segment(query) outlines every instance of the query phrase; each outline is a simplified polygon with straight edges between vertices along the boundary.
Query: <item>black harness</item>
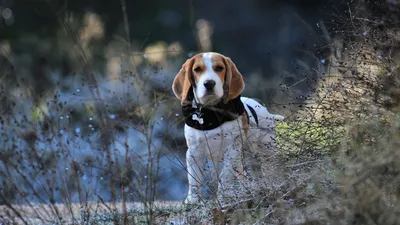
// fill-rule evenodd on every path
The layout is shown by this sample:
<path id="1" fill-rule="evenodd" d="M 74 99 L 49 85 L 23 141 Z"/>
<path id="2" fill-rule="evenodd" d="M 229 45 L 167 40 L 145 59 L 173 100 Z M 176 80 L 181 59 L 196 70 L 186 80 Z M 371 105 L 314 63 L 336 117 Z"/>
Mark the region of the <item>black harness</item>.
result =
<path id="1" fill-rule="evenodd" d="M 197 103 L 194 97 L 193 88 L 191 87 L 188 93 L 187 100 L 188 104 L 182 105 L 182 111 L 185 118 L 185 123 L 189 126 L 196 129 L 201 130 L 210 130 L 218 127 L 224 123 L 230 121 L 237 119 L 241 115 L 246 111 L 243 103 L 240 99 L 240 95 L 234 99 L 230 100 L 225 104 L 223 104 L 222 100 L 217 104 L 212 106 L 208 106 Z"/>

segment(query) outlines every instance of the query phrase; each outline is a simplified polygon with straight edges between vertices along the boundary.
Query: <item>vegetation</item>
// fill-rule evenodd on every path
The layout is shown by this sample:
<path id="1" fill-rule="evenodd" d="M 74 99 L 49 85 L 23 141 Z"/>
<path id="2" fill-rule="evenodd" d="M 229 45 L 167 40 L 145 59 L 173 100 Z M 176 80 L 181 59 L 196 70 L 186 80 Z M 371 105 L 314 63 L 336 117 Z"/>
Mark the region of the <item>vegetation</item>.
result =
<path id="1" fill-rule="evenodd" d="M 179 201 L 187 189 L 184 155 L 185 147 L 179 103 L 169 91 L 174 73 L 186 57 L 193 55 L 179 43 L 155 42 L 139 46 L 132 40 L 125 0 L 118 7 L 124 19 L 124 25 L 117 33 L 121 35 L 105 38 L 108 33 L 99 14 L 87 12 L 74 16 L 62 10 L 51 17 L 56 21 L 49 28 L 54 35 L 17 35 L 18 29 L 7 27 L 7 35 L 0 39 L 0 224 L 268 224 L 400 224 L 400 103 L 400 2 L 395 0 L 385 1 L 342 1 L 341 10 L 329 15 L 329 20 L 317 22 L 317 32 L 309 25 L 310 33 L 322 35 L 313 48 L 304 47 L 299 50 L 311 56 L 312 60 L 298 59 L 295 64 L 296 70 L 281 80 L 270 80 L 276 88 L 274 95 L 269 88 L 261 96 L 270 110 L 285 114 L 285 121 L 276 123 L 278 151 L 273 154 L 260 154 L 261 170 L 238 189 L 243 195 L 224 208 L 210 198 L 197 205 L 184 205 Z M 210 24 L 202 20 L 196 24 L 204 29 L 193 30 L 197 37 L 210 36 Z M 13 14 L 1 7 L 2 23 L 8 25 L 13 22 Z M 203 190 L 212 197 L 216 188 L 206 179 Z M 245 77 L 250 87 L 260 81 L 260 75 Z M 198 38 L 199 49 L 205 46 L 212 49 L 209 41 Z M 307 88 L 296 88 L 304 83 Z M 57 12 L 55 4 L 49 4 Z"/>

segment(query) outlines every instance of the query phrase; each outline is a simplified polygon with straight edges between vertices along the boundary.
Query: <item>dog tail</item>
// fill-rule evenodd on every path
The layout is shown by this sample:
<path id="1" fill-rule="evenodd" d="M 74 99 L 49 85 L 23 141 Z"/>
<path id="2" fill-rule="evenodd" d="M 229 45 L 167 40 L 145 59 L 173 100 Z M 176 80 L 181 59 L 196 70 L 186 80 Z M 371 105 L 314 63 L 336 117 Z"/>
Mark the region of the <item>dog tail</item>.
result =
<path id="1" fill-rule="evenodd" d="M 271 121 L 275 120 L 280 121 L 284 120 L 284 116 L 277 114 L 273 114 L 269 113 L 266 107 L 261 102 L 257 101 L 254 99 L 245 97 L 241 97 L 241 100 L 245 106 L 247 112 L 251 121 L 256 124 L 260 126 L 259 122 L 264 123 L 267 121 Z"/>
<path id="2" fill-rule="evenodd" d="M 273 118 L 274 119 L 280 121 L 282 121 L 286 118 L 284 116 L 277 114 L 271 114 Z"/>

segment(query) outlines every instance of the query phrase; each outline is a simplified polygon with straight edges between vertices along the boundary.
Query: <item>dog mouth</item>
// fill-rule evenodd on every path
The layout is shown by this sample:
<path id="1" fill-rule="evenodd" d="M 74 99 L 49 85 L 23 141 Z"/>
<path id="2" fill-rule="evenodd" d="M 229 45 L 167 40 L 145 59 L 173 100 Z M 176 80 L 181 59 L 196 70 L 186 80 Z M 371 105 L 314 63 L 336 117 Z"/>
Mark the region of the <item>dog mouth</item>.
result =
<path id="1" fill-rule="evenodd" d="M 216 97 L 214 90 L 206 90 L 204 96 L 215 96 Z"/>
<path id="2" fill-rule="evenodd" d="M 208 92 L 204 94 L 200 99 L 202 104 L 212 105 L 218 103 L 218 102 L 220 99 L 215 93 L 211 92 Z"/>

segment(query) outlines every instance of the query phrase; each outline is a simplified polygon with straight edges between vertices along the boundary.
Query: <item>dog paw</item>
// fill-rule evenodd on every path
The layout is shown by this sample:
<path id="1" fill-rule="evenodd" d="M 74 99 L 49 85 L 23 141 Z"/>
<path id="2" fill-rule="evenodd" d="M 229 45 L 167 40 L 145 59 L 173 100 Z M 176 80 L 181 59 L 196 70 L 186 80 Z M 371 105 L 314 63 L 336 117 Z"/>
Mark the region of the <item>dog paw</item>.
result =
<path id="1" fill-rule="evenodd" d="M 188 195 L 184 201 L 184 204 L 190 205 L 194 205 L 199 203 L 199 198 L 196 196 L 190 195 L 189 197 Z"/>

